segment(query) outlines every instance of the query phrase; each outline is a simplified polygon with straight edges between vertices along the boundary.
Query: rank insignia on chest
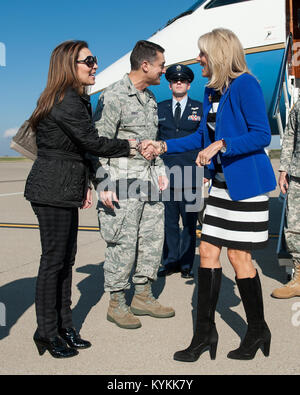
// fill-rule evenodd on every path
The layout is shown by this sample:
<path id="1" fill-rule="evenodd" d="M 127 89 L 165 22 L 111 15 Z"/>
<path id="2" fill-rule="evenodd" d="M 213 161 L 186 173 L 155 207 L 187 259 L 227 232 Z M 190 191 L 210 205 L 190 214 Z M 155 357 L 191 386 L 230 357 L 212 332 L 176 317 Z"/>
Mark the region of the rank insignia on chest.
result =
<path id="1" fill-rule="evenodd" d="M 201 117 L 197 115 L 197 113 L 194 114 L 194 112 L 192 115 L 188 116 L 188 120 L 195 121 L 200 121 L 201 119 Z"/>

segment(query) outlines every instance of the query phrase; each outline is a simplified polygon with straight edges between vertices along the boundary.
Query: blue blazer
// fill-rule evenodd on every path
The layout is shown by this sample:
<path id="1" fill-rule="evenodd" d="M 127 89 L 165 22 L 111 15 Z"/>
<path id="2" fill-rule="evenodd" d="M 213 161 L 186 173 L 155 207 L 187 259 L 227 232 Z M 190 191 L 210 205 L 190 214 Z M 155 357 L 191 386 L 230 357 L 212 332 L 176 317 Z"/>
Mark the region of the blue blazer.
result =
<path id="1" fill-rule="evenodd" d="M 166 100 L 158 103 L 158 115 L 159 125 L 158 140 L 166 140 L 188 136 L 193 133 L 198 129 L 202 115 L 202 103 L 198 101 L 188 98 L 186 106 L 177 128 L 174 118 L 172 108 L 172 100 Z M 182 177 L 180 181 L 182 186 L 195 187 L 196 185 L 196 166 L 195 161 L 197 157 L 199 150 L 197 149 L 191 151 L 171 154 L 169 155 L 162 155 L 163 163 L 170 169 L 174 166 L 179 166 L 182 170 Z M 188 165 L 191 170 L 191 177 L 184 180 L 184 167 Z M 169 183 L 170 187 L 174 187 L 176 183 L 175 184 L 172 176 Z"/>
<path id="2" fill-rule="evenodd" d="M 270 160 L 263 149 L 271 143 L 271 133 L 266 112 L 262 90 L 256 78 L 246 73 L 232 81 L 228 89 L 222 96 L 220 101 L 216 119 L 215 140 L 224 139 L 227 146 L 226 153 L 219 152 L 227 186 L 232 200 L 240 200 L 253 197 L 270 191 L 276 188 L 276 180 Z M 207 128 L 207 117 L 212 105 L 210 98 L 214 93 L 214 89 L 206 88 L 204 93 L 203 116 L 198 130 L 192 135 L 179 139 L 167 140 L 167 154 L 205 148 L 211 144 Z M 212 179 L 215 175 L 216 155 L 208 166 Z"/>

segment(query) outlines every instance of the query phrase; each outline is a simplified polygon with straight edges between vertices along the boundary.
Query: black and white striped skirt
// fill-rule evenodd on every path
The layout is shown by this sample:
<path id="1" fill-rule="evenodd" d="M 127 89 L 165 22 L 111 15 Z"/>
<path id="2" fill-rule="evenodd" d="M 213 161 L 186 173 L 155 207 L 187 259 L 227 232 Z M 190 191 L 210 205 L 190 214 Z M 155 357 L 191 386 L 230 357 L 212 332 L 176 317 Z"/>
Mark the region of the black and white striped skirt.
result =
<path id="1" fill-rule="evenodd" d="M 224 246 L 230 248 L 242 250 L 250 250 L 262 248 L 266 246 L 268 239 L 269 199 L 268 194 L 264 194 L 254 197 L 238 201 L 233 201 L 230 197 L 227 188 L 226 183 L 214 179 L 205 208 L 201 237 L 201 241 L 205 241 L 218 246 Z"/>

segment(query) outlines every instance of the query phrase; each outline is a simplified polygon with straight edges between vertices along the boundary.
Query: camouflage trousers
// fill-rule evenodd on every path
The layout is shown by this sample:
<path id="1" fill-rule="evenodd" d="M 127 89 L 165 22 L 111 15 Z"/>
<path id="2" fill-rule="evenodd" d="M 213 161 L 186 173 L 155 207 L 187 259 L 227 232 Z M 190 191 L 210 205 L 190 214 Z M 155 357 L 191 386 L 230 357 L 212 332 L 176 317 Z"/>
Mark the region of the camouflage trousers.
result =
<path id="1" fill-rule="evenodd" d="M 158 268 L 161 262 L 164 237 L 164 204 L 161 202 L 144 202 L 137 199 L 119 200 L 114 210 L 103 207 L 99 209 L 98 214 L 100 231 L 101 235 L 107 244 L 104 267 L 104 274 L 105 280 L 104 289 L 111 292 L 130 288 L 129 277 L 134 266 L 135 266 L 132 280 L 134 284 L 140 284 L 144 283 L 149 279 L 156 280 Z"/>
<path id="2" fill-rule="evenodd" d="M 285 229 L 285 235 L 288 252 L 292 255 L 294 263 L 300 263 L 300 204 L 300 178 L 292 177 L 291 176 L 289 184 L 287 200 L 287 226 Z"/>

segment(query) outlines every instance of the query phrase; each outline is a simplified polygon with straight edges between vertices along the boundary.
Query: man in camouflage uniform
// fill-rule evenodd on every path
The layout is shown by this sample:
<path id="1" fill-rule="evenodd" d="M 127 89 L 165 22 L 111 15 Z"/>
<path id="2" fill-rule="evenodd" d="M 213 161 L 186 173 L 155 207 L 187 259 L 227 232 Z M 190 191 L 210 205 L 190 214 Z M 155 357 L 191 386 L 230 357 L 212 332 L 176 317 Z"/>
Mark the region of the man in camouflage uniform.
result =
<path id="1" fill-rule="evenodd" d="M 288 251 L 292 256 L 294 267 L 294 275 L 291 281 L 284 286 L 274 290 L 271 296 L 278 298 L 290 298 L 296 296 L 300 296 L 300 209 L 299 211 L 300 203 L 300 99 L 298 99 L 290 114 L 288 124 L 285 131 L 283 139 L 280 161 L 280 175 L 278 183 L 283 194 L 287 193 L 287 226 L 285 229 L 285 236 Z"/>
<path id="2" fill-rule="evenodd" d="M 167 186 L 167 179 L 162 159 L 158 158 L 148 161 L 138 152 L 133 158 L 124 158 L 124 160 L 108 160 L 100 157 L 101 168 L 97 171 L 100 183 L 97 189 L 100 196 L 98 207 L 98 216 L 101 235 L 107 244 L 104 267 L 105 281 L 105 291 L 109 291 L 111 296 L 107 315 L 107 319 L 122 328 L 133 329 L 141 326 L 140 320 L 134 315 L 149 315 L 154 317 L 163 318 L 174 316 L 175 312 L 172 308 L 162 306 L 152 295 L 151 284 L 157 277 L 157 272 L 161 260 L 164 237 L 164 205 L 159 200 L 159 189 L 164 190 Z M 139 41 L 133 50 L 130 58 L 131 71 L 120 80 L 107 88 L 100 97 L 95 116 L 95 124 L 100 135 L 112 138 L 117 137 L 123 139 L 156 139 L 158 130 L 157 104 L 154 96 L 147 86 L 160 84 L 160 78 L 165 72 L 164 49 L 153 43 L 145 41 Z M 129 277 L 134 264 L 135 268 L 132 280 L 135 286 L 135 292 L 130 309 L 126 303 L 124 290 L 130 288 Z M 151 191 L 157 185 L 156 196 L 149 197 Z"/>

